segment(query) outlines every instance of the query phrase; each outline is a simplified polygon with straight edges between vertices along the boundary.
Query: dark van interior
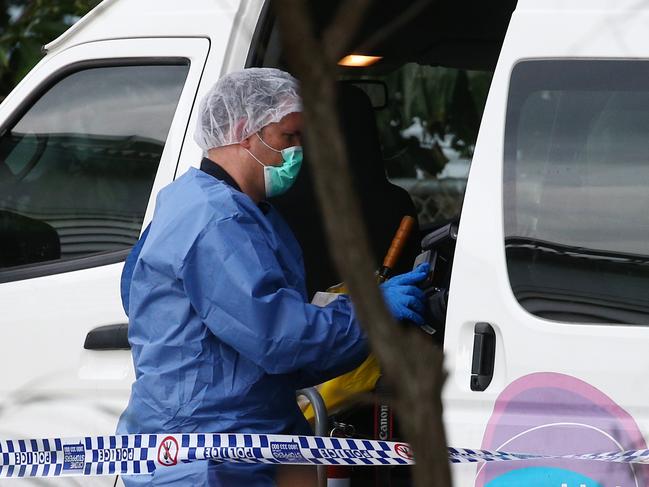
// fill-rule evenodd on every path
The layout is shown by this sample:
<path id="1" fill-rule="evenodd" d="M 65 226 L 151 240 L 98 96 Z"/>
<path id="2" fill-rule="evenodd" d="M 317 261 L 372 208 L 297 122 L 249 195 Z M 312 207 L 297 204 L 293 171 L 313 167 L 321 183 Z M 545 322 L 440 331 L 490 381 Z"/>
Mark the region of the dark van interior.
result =
<path id="1" fill-rule="evenodd" d="M 355 188 L 360 198 L 375 260 L 378 268 L 403 215 L 418 217 L 417 233 L 410 241 L 394 272 L 399 273 L 409 270 L 420 250 L 420 241 L 428 233 L 458 220 L 471 158 L 488 89 L 509 21 L 516 4 L 514 0 L 488 2 L 447 0 L 432 2 L 372 2 L 350 52 L 381 57 L 380 61 L 368 67 L 339 66 L 338 108 L 347 146 Z M 324 289 L 340 281 L 331 259 L 322 226 L 322 218 L 314 192 L 308 160 L 308 145 L 327 141 L 305 141 L 305 165 L 295 188 L 273 202 L 290 224 L 303 248 L 309 293 Z M 287 69 L 271 2 L 267 2 L 248 57 L 247 66 L 269 66 Z M 310 5 L 316 29 L 322 30 L 331 20 L 341 2 L 311 1 Z M 450 279 L 450 254 L 439 268 L 440 287 Z"/>
<path id="2" fill-rule="evenodd" d="M 400 273 L 410 270 L 422 249 L 429 250 L 436 259 L 435 277 L 427 290 L 431 318 L 435 332 L 431 338 L 441 346 L 443 342 L 445 314 L 457 226 L 473 151 L 488 90 L 509 21 L 516 4 L 514 0 L 490 2 L 444 0 L 435 2 L 373 2 L 350 52 L 381 57 L 374 65 L 363 67 L 339 66 L 337 102 L 341 125 L 345 138 L 354 186 L 359 197 L 377 270 L 403 215 L 412 215 L 417 221 L 415 233 L 408 243 L 394 272 Z M 309 145 L 328 142 L 305 140 L 305 163 L 294 189 L 272 202 L 288 221 L 303 249 L 308 290 L 311 295 L 340 281 L 328 248 L 309 166 Z M 335 428 L 342 424 L 352 428 L 356 437 L 382 438 L 377 426 L 380 422 L 379 411 L 391 411 L 381 398 L 389 396 L 378 379 L 376 405 L 358 405 L 333 413 L 328 422 Z M 287 69 L 270 1 L 256 32 L 247 63 L 248 67 L 270 66 Z M 355 469 L 351 476 L 353 486 L 410 486 L 408 469 L 401 468 Z M 319 30 L 329 22 L 341 1 L 324 2 L 310 1 L 314 22 Z M 395 439 L 399 437 L 398 423 L 388 436 Z"/>

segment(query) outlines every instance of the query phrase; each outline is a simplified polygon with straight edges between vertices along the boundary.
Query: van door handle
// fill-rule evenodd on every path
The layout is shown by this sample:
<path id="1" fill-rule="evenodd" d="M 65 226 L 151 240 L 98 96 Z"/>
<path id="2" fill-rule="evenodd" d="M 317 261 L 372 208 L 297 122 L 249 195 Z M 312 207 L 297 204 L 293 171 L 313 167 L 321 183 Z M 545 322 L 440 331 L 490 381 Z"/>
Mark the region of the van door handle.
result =
<path id="1" fill-rule="evenodd" d="M 474 330 L 474 339 L 470 386 L 472 391 L 484 391 L 489 385 L 493 378 L 495 357 L 496 337 L 493 327 L 487 323 L 476 323 Z"/>
<path id="2" fill-rule="evenodd" d="M 101 351 L 112 350 L 128 350 L 131 348 L 128 340 L 128 323 L 123 323 L 96 327 L 87 334 L 84 344 L 84 349 Z"/>

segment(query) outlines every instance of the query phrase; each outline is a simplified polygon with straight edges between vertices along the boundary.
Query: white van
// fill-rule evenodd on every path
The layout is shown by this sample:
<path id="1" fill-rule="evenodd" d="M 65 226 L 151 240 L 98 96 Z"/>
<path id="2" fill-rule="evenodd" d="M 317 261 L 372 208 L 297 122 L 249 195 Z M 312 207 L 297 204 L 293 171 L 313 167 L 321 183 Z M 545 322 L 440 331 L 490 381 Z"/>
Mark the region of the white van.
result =
<path id="1" fill-rule="evenodd" d="M 387 98 L 368 114 L 381 173 L 391 178 L 382 187 L 408 193 L 418 212 L 421 236 L 450 222 L 460 221 L 457 242 L 442 249 L 438 286 L 448 288 L 446 319 L 438 328 L 449 374 L 444 393 L 446 427 L 450 446 L 533 453 L 566 454 L 648 448 L 649 392 L 639 372 L 649 368 L 649 115 L 649 3 L 630 0 L 509 0 L 497 3 L 464 1 L 431 3 L 365 53 L 383 56 L 373 67 L 340 67 L 341 80 L 351 81 L 371 95 L 373 82 Z M 47 55 L 0 105 L 0 438 L 26 438 L 110 434 L 128 399 L 133 372 L 126 334 L 127 320 L 120 301 L 120 275 L 125 257 L 152 214 L 157 191 L 200 161 L 202 153 L 192 140 L 198 101 L 221 74 L 248 66 L 284 66 L 273 11 L 264 0 L 106 0 L 46 49 Z M 452 466 L 456 486 L 649 486 L 649 471 L 625 464 L 539 460 L 523 462 Z M 321 239 L 309 238 L 313 213 L 297 211 L 289 218 L 303 245 L 308 268 L 325 251 Z M 375 2 L 361 36 L 366 39 L 405 8 L 401 2 Z M 65 485 L 114 485 L 115 477 L 48 480 Z M 312 290 L 333 276 L 330 268 L 312 272 Z M 320 18 L 328 18 L 337 2 L 315 2 Z M 280 208 L 309 208 L 304 199 L 301 205 L 278 202 Z M 307 188 L 293 198 L 314 198 Z M 369 222 L 373 206 L 365 203 Z"/>

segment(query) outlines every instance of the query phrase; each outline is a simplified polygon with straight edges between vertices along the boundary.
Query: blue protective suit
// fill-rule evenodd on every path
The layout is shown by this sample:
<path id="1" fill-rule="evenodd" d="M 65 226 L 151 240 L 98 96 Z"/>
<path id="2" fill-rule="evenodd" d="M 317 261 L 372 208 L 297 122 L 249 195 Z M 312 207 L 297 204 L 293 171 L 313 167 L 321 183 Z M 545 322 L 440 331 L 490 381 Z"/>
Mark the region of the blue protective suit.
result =
<path id="1" fill-rule="evenodd" d="M 365 338 L 356 321 L 351 303 L 343 295 L 323 309 L 308 303 L 300 248 L 285 222 L 267 202 L 258 206 L 228 178 L 193 168 L 159 193 L 152 225 L 133 268 L 129 297 L 129 333 L 136 373 L 128 407 L 120 418 L 118 433 L 189 432 L 234 432 L 310 434 L 310 430 L 296 402 L 295 390 L 322 382 L 357 367 L 368 354 Z M 247 487 L 274 485 L 272 466 L 198 462 L 158 470 L 153 477 L 125 477 L 127 485 L 243 485 Z"/>

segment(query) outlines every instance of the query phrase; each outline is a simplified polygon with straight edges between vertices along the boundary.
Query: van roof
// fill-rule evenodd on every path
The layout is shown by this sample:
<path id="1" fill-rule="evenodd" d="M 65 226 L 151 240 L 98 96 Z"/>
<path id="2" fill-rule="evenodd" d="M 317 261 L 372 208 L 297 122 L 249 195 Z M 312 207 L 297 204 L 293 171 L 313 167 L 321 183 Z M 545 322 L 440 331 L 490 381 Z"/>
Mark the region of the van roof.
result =
<path id="1" fill-rule="evenodd" d="M 64 49 L 70 46 L 98 40 L 151 37 L 209 37 L 219 28 L 230 28 L 240 8 L 253 4 L 261 4 L 263 0 L 251 0 L 244 2 L 232 0 L 103 0 L 100 4 L 59 37 L 43 47 L 46 52 Z"/>
<path id="2" fill-rule="evenodd" d="M 617 0 L 613 1 L 609 0 L 518 0 L 517 10 L 521 11 L 526 10 L 551 11 L 593 11 L 630 12 L 642 10 L 649 10 L 649 3 L 641 0 Z"/>
<path id="3" fill-rule="evenodd" d="M 376 34 L 398 16 L 403 9 L 402 3 L 376 1 L 369 10 L 358 36 L 357 45 L 363 48 L 365 40 L 371 40 L 369 50 L 374 51 L 397 64 L 410 61 L 426 64 L 481 69 L 493 69 L 512 13 L 518 0 L 500 0 L 496 2 L 476 2 L 472 0 L 439 0 L 435 2 L 412 2 L 425 5 L 416 16 L 392 31 L 390 36 L 376 43 Z M 100 40 L 131 38 L 170 37 L 199 37 L 210 38 L 218 31 L 221 35 L 224 29 L 230 30 L 244 11 L 260 10 L 264 0 L 103 0 L 99 5 L 58 38 L 44 47 L 47 52 L 62 50 L 74 45 Z M 310 0 L 317 20 L 328 21 L 341 0 Z M 585 4 L 589 2 L 605 3 L 610 0 L 520 0 L 520 4 L 533 8 L 542 8 L 545 2 L 560 6 L 564 3 Z M 617 0 L 624 3 L 638 0 Z"/>

